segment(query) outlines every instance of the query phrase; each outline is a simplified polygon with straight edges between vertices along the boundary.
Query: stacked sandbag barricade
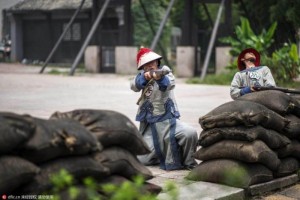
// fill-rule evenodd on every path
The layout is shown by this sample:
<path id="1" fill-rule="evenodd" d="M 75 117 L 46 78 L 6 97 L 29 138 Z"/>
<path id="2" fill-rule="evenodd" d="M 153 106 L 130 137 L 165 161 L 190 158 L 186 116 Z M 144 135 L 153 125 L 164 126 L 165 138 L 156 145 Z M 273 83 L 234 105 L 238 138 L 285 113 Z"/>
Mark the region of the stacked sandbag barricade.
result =
<path id="1" fill-rule="evenodd" d="M 228 102 L 221 105 L 205 115 L 199 118 L 199 122 L 202 128 L 198 142 L 200 147 L 195 154 L 195 158 L 201 163 L 189 173 L 186 178 L 190 180 L 213 182 L 246 189 L 253 185 L 268 182 L 280 177 L 284 177 L 292 174 L 296 174 L 299 168 L 300 154 L 300 105 L 298 100 L 291 95 L 279 91 L 271 90 L 247 94 L 234 101 Z"/>
<path id="2" fill-rule="evenodd" d="M 27 195 L 31 194 L 38 195 L 51 190 L 53 186 L 50 180 L 51 176 L 58 173 L 62 169 L 67 170 L 75 179 L 79 191 L 83 191 L 85 186 L 81 181 L 87 177 L 91 177 L 96 180 L 98 184 L 107 184 L 109 183 L 121 185 L 124 181 L 132 181 L 138 175 L 143 177 L 145 181 L 143 186 L 143 190 L 157 195 L 161 190 L 159 186 L 146 182 L 153 177 L 151 171 L 138 161 L 137 155 L 142 155 L 150 152 L 149 148 L 133 123 L 124 115 L 115 111 L 105 110 L 79 109 L 68 112 L 56 112 L 48 119 L 41 119 L 27 115 L 22 115 L 6 112 L 0 112 L 0 192 L 4 194 Z M 98 195 L 103 195 L 100 190 Z"/>

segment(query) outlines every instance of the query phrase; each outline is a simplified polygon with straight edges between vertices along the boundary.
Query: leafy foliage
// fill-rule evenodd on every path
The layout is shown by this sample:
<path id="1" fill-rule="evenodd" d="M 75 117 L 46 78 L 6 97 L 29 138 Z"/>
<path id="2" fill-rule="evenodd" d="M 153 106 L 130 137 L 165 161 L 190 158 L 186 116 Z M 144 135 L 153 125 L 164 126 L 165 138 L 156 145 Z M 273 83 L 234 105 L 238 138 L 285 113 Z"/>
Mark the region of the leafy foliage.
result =
<path id="1" fill-rule="evenodd" d="M 262 65 L 267 65 L 271 70 L 276 82 L 282 85 L 286 85 L 286 83 L 290 82 L 297 78 L 300 72 L 300 61 L 297 49 L 297 45 L 293 43 L 286 44 L 281 48 L 274 51 L 270 57 L 268 54 L 268 50 L 271 46 L 274 41 L 273 37 L 276 30 L 277 24 L 275 21 L 268 30 L 264 30 L 258 35 L 256 35 L 250 25 L 249 20 L 241 17 L 241 25 L 235 27 L 236 38 L 230 37 L 220 38 L 221 42 L 230 44 L 232 49 L 231 48 L 230 54 L 236 59 L 226 67 L 231 70 L 229 74 L 215 75 L 208 76 L 205 80 L 201 81 L 195 78 L 187 81 L 189 83 L 221 84 L 222 85 L 230 84 L 233 74 L 236 70 L 237 57 L 242 50 L 251 47 L 257 49 L 261 54 L 261 61 Z"/>
<path id="2" fill-rule="evenodd" d="M 62 189 L 66 187 L 70 186 L 74 184 L 74 180 L 73 176 L 66 171 L 67 170 L 61 169 L 58 174 L 55 175 L 50 177 L 51 178 L 51 182 L 56 186 L 53 190 L 55 192 L 57 192 Z"/>
<path id="3" fill-rule="evenodd" d="M 247 48 L 254 48 L 259 51 L 262 55 L 267 55 L 267 50 L 271 45 L 274 41 L 273 36 L 275 32 L 277 24 L 275 21 L 268 30 L 263 29 L 261 34 L 257 35 L 255 35 L 255 34 L 251 27 L 248 19 L 242 17 L 241 20 L 241 25 L 235 27 L 236 38 L 230 37 L 226 37 L 218 39 L 222 42 L 230 44 L 231 48 L 230 53 L 235 58 L 234 60 L 227 68 L 231 70 L 236 70 L 237 57 L 241 51 Z"/>
<path id="4" fill-rule="evenodd" d="M 299 58 L 296 44 L 285 44 L 285 46 L 280 49 L 273 52 L 272 56 L 271 58 L 265 57 L 265 62 L 270 68 L 273 73 L 274 78 L 279 81 L 284 82 L 288 82 L 296 78 L 297 78 L 300 73 L 300 62 Z"/>
<path id="5" fill-rule="evenodd" d="M 291 42 L 295 43 L 297 40 L 297 30 L 299 29 L 300 25 L 299 15 L 300 1 L 294 0 L 287 1 L 285 0 L 253 0 L 242 3 L 242 1 L 235 1 L 238 6 L 239 15 L 234 17 L 244 16 L 249 19 L 252 27 L 253 27 L 256 34 L 258 33 L 267 26 L 269 26 L 275 21 L 278 23 L 276 32 L 274 35 L 275 42 L 271 46 L 272 51 L 279 48 L 286 42 Z M 236 23 L 233 24 L 236 25 Z"/>
<path id="6" fill-rule="evenodd" d="M 142 187 L 143 187 L 144 179 L 141 177 L 135 177 L 134 181 L 132 182 L 128 181 L 124 182 L 121 186 L 117 186 L 112 184 L 107 184 L 102 187 L 103 191 L 109 196 L 110 196 L 110 200 L 120 200 L 118 199 L 127 200 L 137 199 L 144 200 L 155 200 L 155 196 L 149 193 L 145 192 L 143 192 Z"/>
<path id="7" fill-rule="evenodd" d="M 223 43 L 227 43 L 231 45 L 232 49 L 230 52 L 232 56 L 238 56 L 241 51 L 247 48 L 254 48 L 262 54 L 267 53 L 267 49 L 271 46 L 274 41 L 273 36 L 275 32 L 277 26 L 277 22 L 274 22 L 268 30 L 263 29 L 261 33 L 257 36 L 253 31 L 251 27 L 248 19 L 242 17 L 241 20 L 241 24 L 240 26 L 236 26 L 235 29 L 236 38 L 230 37 L 226 37 L 218 39 Z"/>
<path id="8" fill-rule="evenodd" d="M 273 37 L 277 26 L 277 22 L 274 22 L 268 30 L 263 30 L 261 34 L 255 35 L 252 29 L 248 20 L 244 18 L 241 18 L 241 26 L 236 26 L 235 30 L 237 38 L 236 39 L 232 37 L 221 38 L 220 41 L 231 45 L 232 49 L 230 53 L 233 57 L 237 57 L 240 52 L 244 49 L 252 47 L 259 51 L 261 54 L 261 64 L 269 66 L 276 81 L 282 82 L 282 83 L 291 81 L 298 76 L 300 72 L 299 70 L 300 66 L 297 48 L 296 44 L 287 44 L 283 47 L 273 52 L 271 58 L 268 54 L 268 50 L 271 46 L 274 41 Z M 228 68 L 232 70 L 236 69 L 236 59 Z"/>
<path id="9" fill-rule="evenodd" d="M 85 196 L 85 200 L 99 200 L 103 199 L 108 200 L 131 200 L 135 199 L 142 200 L 157 200 L 156 196 L 147 191 L 143 187 L 145 182 L 144 178 L 140 176 L 134 177 L 133 181 L 124 181 L 121 185 L 107 184 L 100 184 L 95 180 L 91 177 L 83 178 L 82 183 L 87 190 L 81 191 L 74 185 L 78 184 L 70 173 L 64 169 L 61 169 L 58 173 L 51 176 L 50 178 L 53 185 L 53 189 L 48 193 L 52 195 L 54 200 L 60 200 L 61 198 L 60 193 L 63 191 L 67 191 L 70 199 L 77 199 L 80 197 Z M 178 189 L 173 182 L 166 182 L 166 185 L 164 189 L 171 199 L 176 200 L 178 196 Z"/>
<path id="10" fill-rule="evenodd" d="M 159 27 L 160 23 L 164 16 L 168 5 L 168 1 L 164 0 L 153 1 L 150 3 L 145 0 L 137 0 L 132 2 L 132 11 L 134 22 L 134 41 L 135 45 L 140 46 L 150 47 L 151 44 Z M 164 47 L 169 47 L 170 45 L 171 24 L 170 21 L 167 21 L 162 33 L 161 37 L 159 41 L 161 42 Z M 145 8 L 146 12 L 142 9 Z M 152 31 L 151 26 L 153 29 Z M 148 15 L 148 20 L 147 18 Z"/>

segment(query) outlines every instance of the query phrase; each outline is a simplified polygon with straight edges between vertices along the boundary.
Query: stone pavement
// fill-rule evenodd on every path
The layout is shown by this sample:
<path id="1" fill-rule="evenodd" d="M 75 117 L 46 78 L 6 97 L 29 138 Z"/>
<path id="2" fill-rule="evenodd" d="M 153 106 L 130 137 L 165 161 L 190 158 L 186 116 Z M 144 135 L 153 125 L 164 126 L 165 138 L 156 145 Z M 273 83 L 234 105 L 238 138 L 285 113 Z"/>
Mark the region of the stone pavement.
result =
<path id="1" fill-rule="evenodd" d="M 87 74 L 77 73 L 73 76 L 63 75 L 52 75 L 47 73 L 53 69 L 48 67 L 43 74 L 38 74 L 41 67 L 33 66 L 27 66 L 19 64 L 8 64 L 0 63 L 0 111 L 4 111 L 13 112 L 19 114 L 29 114 L 36 117 L 47 118 L 53 113 L 57 111 L 62 112 L 85 108 L 114 110 L 124 114 L 138 126 L 138 123 L 134 121 L 137 108 L 136 102 L 140 94 L 130 90 L 129 85 L 131 76 L 126 75 L 104 74 Z M 231 100 L 228 86 L 193 85 L 185 84 L 185 79 L 177 79 L 177 83 L 175 91 L 178 106 L 182 116 L 181 120 L 195 127 L 200 134 L 201 128 L 198 122 L 199 117 L 204 115 L 216 107 Z M 176 183 L 179 189 L 180 194 L 179 199 L 203 199 L 207 200 L 212 199 L 244 199 L 245 191 L 239 188 L 235 188 L 222 185 L 204 182 L 193 182 L 183 179 L 189 172 L 185 170 L 171 171 L 160 170 L 158 167 L 149 167 L 155 177 L 149 181 L 161 186 L 165 186 L 166 181 L 170 180 Z M 282 183 L 280 188 L 290 186 L 289 188 L 267 195 L 255 197 L 255 199 L 297 199 L 300 195 L 300 184 L 296 184 L 298 178 L 292 177 L 289 186 Z M 166 195 L 163 193 L 158 196 L 159 199 L 167 199 Z M 59 68 L 59 70 L 68 72 L 70 70 Z M 268 188 L 278 188 L 273 185 Z M 268 189 L 260 190 L 268 192 Z"/>

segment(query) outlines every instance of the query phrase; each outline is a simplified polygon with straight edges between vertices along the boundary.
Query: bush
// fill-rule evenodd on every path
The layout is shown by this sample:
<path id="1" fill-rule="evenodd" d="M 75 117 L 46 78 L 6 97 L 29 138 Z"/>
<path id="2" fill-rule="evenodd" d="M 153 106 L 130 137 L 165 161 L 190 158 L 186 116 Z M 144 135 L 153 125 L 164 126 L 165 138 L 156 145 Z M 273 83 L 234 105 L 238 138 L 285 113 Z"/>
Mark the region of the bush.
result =
<path id="1" fill-rule="evenodd" d="M 112 184 L 100 184 L 95 180 L 91 177 L 87 177 L 82 180 L 85 190 L 80 190 L 76 185 L 76 181 L 72 175 L 65 169 L 61 169 L 58 173 L 51 176 L 51 181 L 54 187 L 49 193 L 53 198 L 55 200 L 65 199 L 61 195 L 63 191 L 67 191 L 67 196 L 71 199 L 81 199 L 83 198 L 87 200 L 99 200 L 103 199 L 108 200 L 119 200 L 117 199 L 128 200 L 136 199 L 143 200 L 155 200 L 157 199 L 155 195 L 148 192 L 143 189 L 145 181 L 142 176 L 136 176 L 133 181 L 125 181 L 119 186 Z M 166 185 L 164 189 L 170 198 L 176 200 L 178 196 L 178 189 L 176 185 L 172 182 L 166 182 Z M 100 190 L 102 194 L 98 194 Z"/>
<path id="2" fill-rule="evenodd" d="M 268 30 L 263 29 L 261 33 L 259 35 L 255 35 L 251 27 L 248 19 L 242 17 L 241 20 L 241 25 L 235 27 L 236 38 L 230 37 L 226 37 L 218 39 L 223 43 L 230 44 L 232 49 L 231 49 L 230 53 L 233 57 L 237 58 L 237 57 L 241 51 L 247 48 L 254 48 L 263 55 L 266 55 L 267 51 L 267 49 L 271 46 L 274 41 L 273 37 L 277 26 L 277 22 L 274 22 Z M 238 69 L 237 68 L 236 63 L 236 58 L 233 63 L 226 68 L 228 68 L 234 70 Z"/>
<path id="3" fill-rule="evenodd" d="M 186 82 L 190 84 L 202 84 L 219 85 L 230 85 L 236 71 L 230 71 L 229 73 L 225 73 L 214 75 L 215 74 L 211 74 L 207 75 L 202 81 L 199 77 L 197 78 L 195 77 L 187 80 Z"/>
<path id="4" fill-rule="evenodd" d="M 267 65 L 271 70 L 275 80 L 278 82 L 284 82 L 282 83 L 290 82 L 299 76 L 300 70 L 300 63 L 296 44 L 291 43 L 293 44 L 285 44 L 285 46 L 280 49 L 273 52 L 272 57 L 265 57 L 264 60 L 265 65 Z"/>
<path id="5" fill-rule="evenodd" d="M 232 49 L 230 53 L 233 57 L 237 58 L 237 57 L 241 51 L 247 48 L 255 48 L 261 55 L 261 65 L 266 65 L 271 69 L 272 73 L 277 84 L 286 85 L 286 83 L 292 83 L 294 79 L 298 77 L 300 73 L 300 63 L 296 44 L 292 43 L 286 44 L 281 48 L 273 52 L 271 58 L 268 54 L 268 49 L 274 41 L 273 37 L 277 26 L 277 22 L 274 22 L 268 30 L 263 29 L 259 35 L 255 35 L 248 20 L 249 19 L 241 18 L 241 25 L 235 27 L 236 38 L 230 37 L 225 37 L 220 39 L 221 42 L 226 43 L 231 45 Z M 236 58 L 227 68 L 232 70 L 236 70 Z"/>

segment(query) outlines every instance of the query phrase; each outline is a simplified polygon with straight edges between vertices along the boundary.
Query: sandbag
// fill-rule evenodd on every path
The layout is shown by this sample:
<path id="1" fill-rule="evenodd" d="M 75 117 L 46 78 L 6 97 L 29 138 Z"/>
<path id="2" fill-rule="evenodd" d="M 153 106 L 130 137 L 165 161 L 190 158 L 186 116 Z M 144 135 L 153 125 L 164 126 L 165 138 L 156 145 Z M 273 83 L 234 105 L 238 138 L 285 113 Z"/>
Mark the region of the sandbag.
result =
<path id="1" fill-rule="evenodd" d="M 135 176 L 140 175 L 146 180 L 153 178 L 153 176 L 150 170 L 138 161 L 138 159 L 128 151 L 125 149 L 118 147 L 109 147 L 100 152 L 95 153 L 95 159 L 102 163 L 102 164 L 110 169 L 111 173 L 111 174 L 118 175 L 122 176 L 131 180 L 135 177 Z"/>
<path id="2" fill-rule="evenodd" d="M 132 153 L 136 155 L 142 155 L 150 153 L 150 150 L 148 146 L 144 141 L 141 135 L 135 125 L 131 122 L 129 118 L 122 114 L 114 111 L 108 110 L 79 109 L 68 112 L 56 112 L 50 116 L 51 119 L 59 119 L 70 118 L 75 120 L 79 122 L 83 125 L 93 134 L 94 134 L 104 147 L 116 146 L 120 146 L 128 150 Z"/>
<path id="3" fill-rule="evenodd" d="M 218 159 L 214 160 L 201 162 L 201 163 L 197 166 L 188 174 L 186 178 L 193 181 L 203 181 L 216 183 L 223 184 L 234 187 L 243 188 L 247 188 L 252 185 L 269 181 L 273 180 L 273 175 L 271 171 L 263 165 L 255 163 L 256 164 L 245 163 L 240 161 L 227 159 Z"/>
<path id="4" fill-rule="evenodd" d="M 290 138 L 292 139 L 295 138 L 300 139 L 300 118 L 294 115 L 291 114 L 284 117 L 290 121 L 285 128 L 285 135 Z"/>
<path id="5" fill-rule="evenodd" d="M 292 112 L 292 114 L 297 115 L 295 116 L 300 117 L 300 94 L 290 94 L 291 98 L 293 98 L 293 99 L 296 103 L 295 102 L 295 106 Z"/>
<path id="6" fill-rule="evenodd" d="M 251 142 L 232 140 L 222 140 L 210 146 L 201 148 L 194 154 L 195 159 L 201 160 L 203 161 L 215 159 L 232 159 L 246 162 L 251 163 L 260 163 L 264 165 L 273 171 L 277 169 L 280 163 L 280 161 L 275 152 L 270 149 L 265 143 L 259 140 L 254 140 L 256 141 Z"/>
<path id="7" fill-rule="evenodd" d="M 238 101 L 233 101 L 225 103 L 216 108 L 204 116 L 199 118 L 199 122 L 201 126 L 204 130 L 212 128 L 236 126 L 240 125 L 249 126 L 261 125 L 265 128 L 274 130 L 280 132 L 283 130 L 289 121 L 283 117 L 271 110 L 260 104 L 254 102 L 248 101 L 244 101 L 240 100 Z"/>
<path id="8" fill-rule="evenodd" d="M 255 102 L 261 104 L 279 114 L 284 115 L 291 113 L 294 109 L 297 102 L 290 96 L 283 92 L 274 90 L 264 90 L 266 91 L 262 91 L 250 93 L 237 98 L 237 100 L 243 100 Z"/>
<path id="9" fill-rule="evenodd" d="M 247 141 L 251 142 L 255 140 L 260 140 L 264 142 L 266 144 L 272 149 L 282 148 L 291 142 L 290 139 L 283 135 L 278 133 L 274 130 L 266 129 L 261 126 L 248 127 L 242 126 L 238 126 L 234 127 L 230 127 L 216 128 L 206 130 L 202 130 L 199 137 L 198 144 L 204 147 L 210 146 L 211 145 L 219 141 L 224 140 L 236 140 Z"/>
<path id="10" fill-rule="evenodd" d="M 288 158 L 281 159 L 281 162 L 278 168 L 274 173 L 273 171 L 274 177 L 282 177 L 287 176 L 289 175 L 297 172 L 299 168 L 299 163 L 297 159 L 290 157 Z"/>
<path id="11" fill-rule="evenodd" d="M 34 164 L 26 160 L 16 156 L 1 156 L 0 159 L 0 192 L 3 194 L 11 194 L 15 189 L 24 184 L 28 184 L 39 172 L 40 168 Z"/>
<path id="12" fill-rule="evenodd" d="M 119 130 L 107 131 L 101 130 L 103 131 L 91 131 L 91 133 L 102 143 L 104 147 L 119 146 L 131 152 L 132 154 L 137 155 L 142 155 L 150 153 L 150 149 L 141 136 L 141 135 L 142 134 L 129 132 L 125 130 Z"/>
<path id="13" fill-rule="evenodd" d="M 51 190 L 53 186 L 50 177 L 54 175 L 59 173 L 61 169 L 64 169 L 70 173 L 75 179 L 79 181 L 86 177 L 92 177 L 95 179 L 101 179 L 110 176 L 110 170 L 99 162 L 95 160 L 92 156 L 88 156 L 73 156 L 62 158 L 56 159 L 40 165 L 41 171 L 38 175 L 36 175 L 33 181 L 29 184 L 20 189 L 20 192 L 24 194 L 40 194 L 48 190 Z"/>
<path id="14" fill-rule="evenodd" d="M 14 113 L 4 112 L 0 112 L 0 155 L 3 154 L 3 155 L 10 152 L 23 143 L 29 139 L 33 133 L 35 128 L 35 124 L 33 122 L 32 118 L 28 115 L 19 115 Z"/>
<path id="15" fill-rule="evenodd" d="M 92 134 L 83 126 L 79 123 L 71 119 L 57 119 L 47 120 L 35 118 L 34 122 L 36 125 L 36 129 L 33 135 L 25 144 L 20 147 L 20 155 L 25 158 L 33 162 L 38 163 L 44 162 L 55 158 L 64 156 L 69 155 L 82 155 L 102 149 L 102 146 Z"/>
<path id="16" fill-rule="evenodd" d="M 276 151 L 278 155 L 279 158 L 293 157 L 299 159 L 300 159 L 300 142 L 297 140 L 291 140 L 291 143 L 284 147 L 277 150 Z"/>

